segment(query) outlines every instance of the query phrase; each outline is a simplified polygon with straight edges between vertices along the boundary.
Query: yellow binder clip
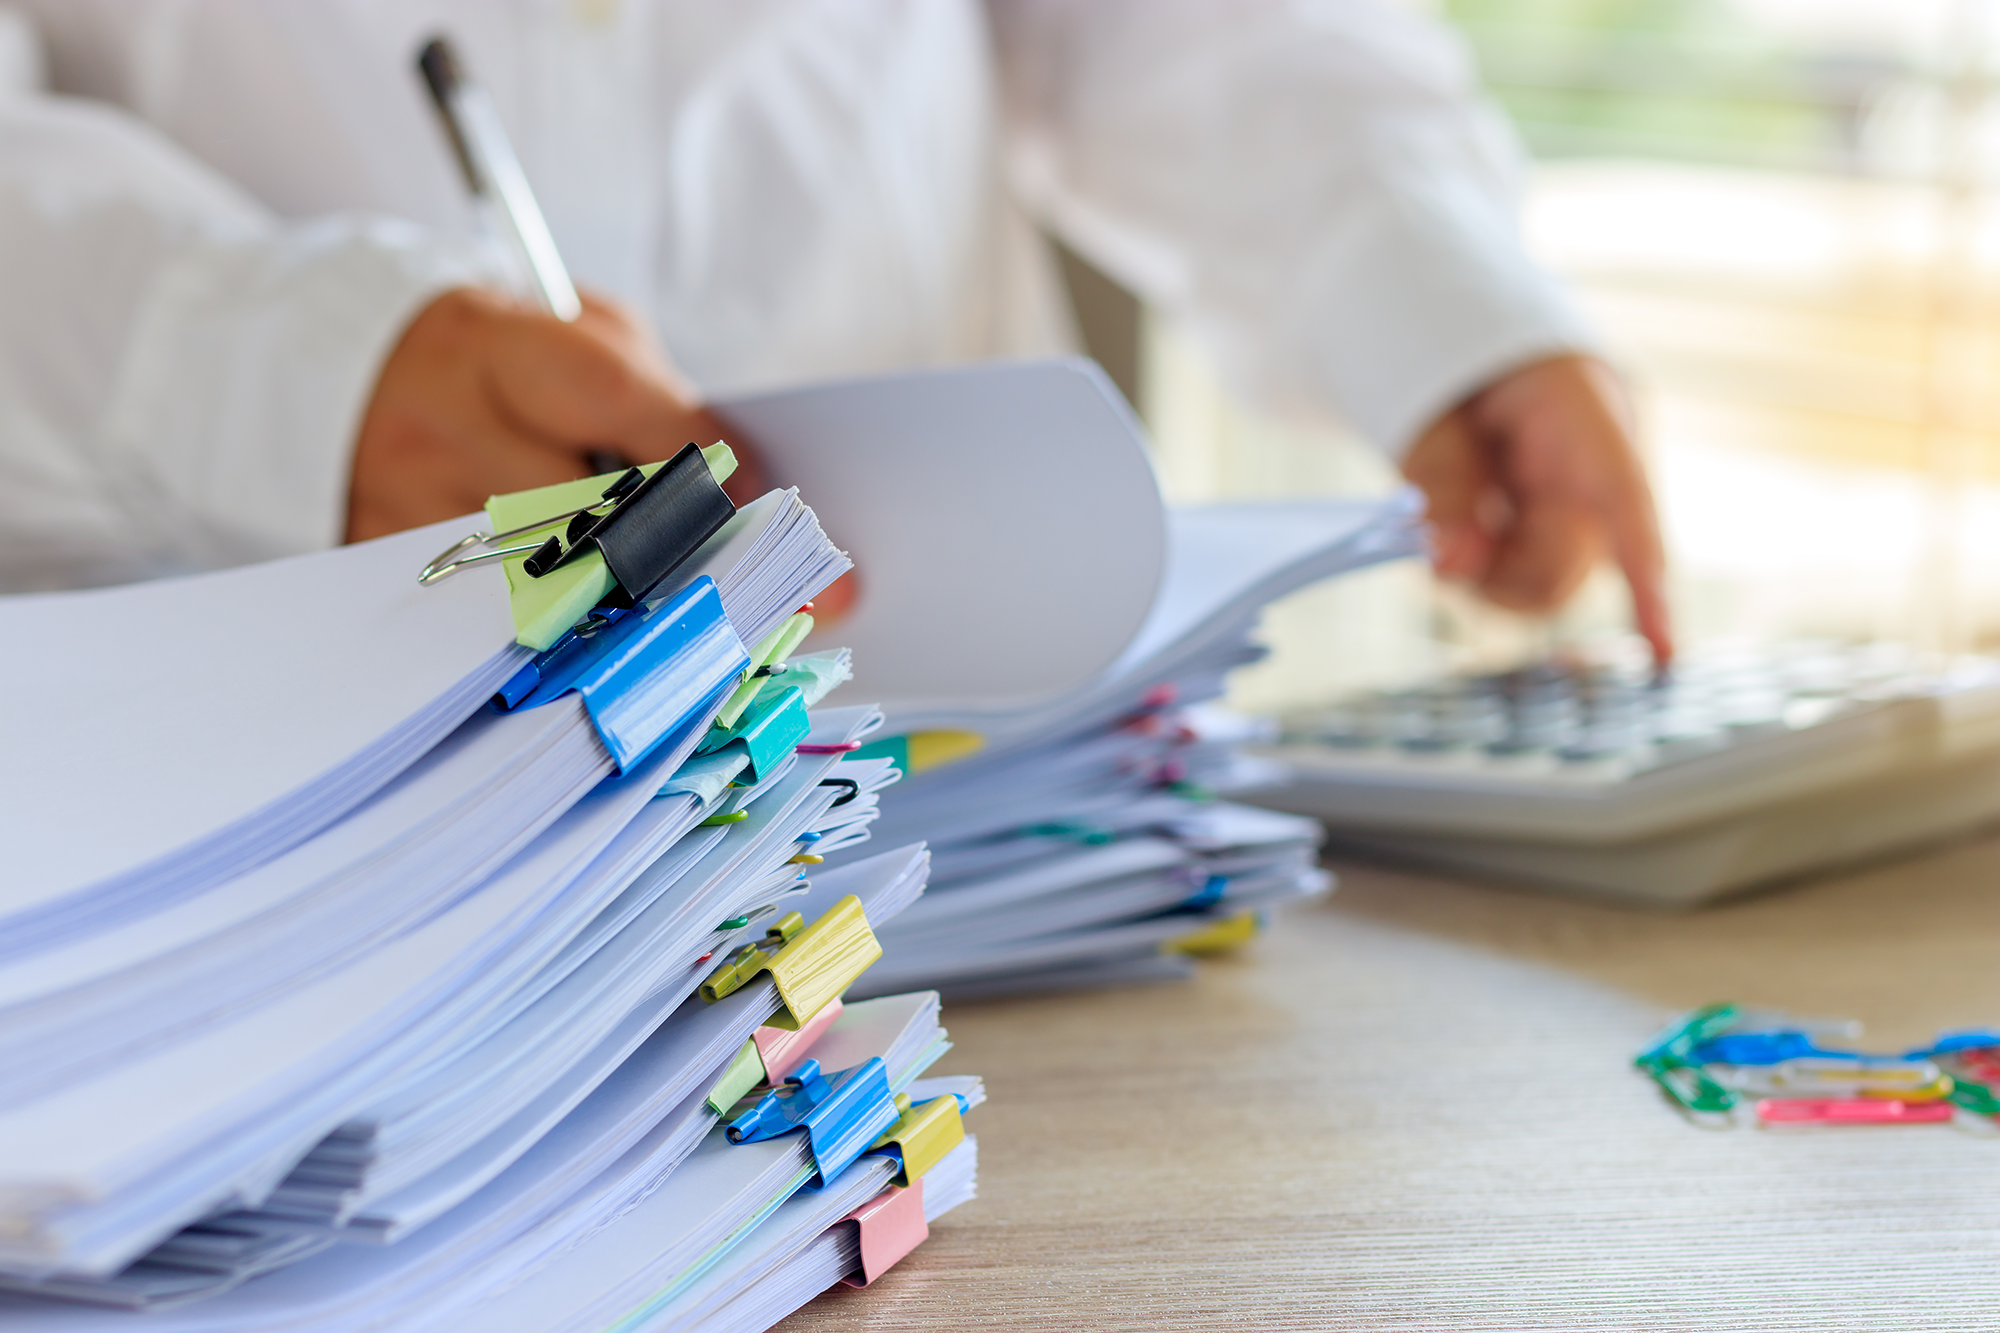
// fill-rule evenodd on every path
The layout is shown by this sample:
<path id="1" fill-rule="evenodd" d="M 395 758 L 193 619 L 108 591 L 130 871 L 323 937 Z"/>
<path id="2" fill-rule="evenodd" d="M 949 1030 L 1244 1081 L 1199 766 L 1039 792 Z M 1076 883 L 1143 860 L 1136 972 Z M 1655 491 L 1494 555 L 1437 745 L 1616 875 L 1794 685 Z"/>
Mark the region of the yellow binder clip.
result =
<path id="1" fill-rule="evenodd" d="M 944 1095 L 913 1105 L 908 1094 L 898 1094 L 894 1101 L 900 1117 L 867 1151 L 875 1152 L 890 1148 L 902 1167 L 891 1183 L 900 1186 L 909 1186 L 964 1140 L 962 1109 L 956 1095 Z"/>
<path id="2" fill-rule="evenodd" d="M 1188 934 L 1168 941 L 1161 946 L 1162 953 L 1202 956 L 1223 953 L 1240 946 L 1255 938 L 1262 928 L 1260 913 L 1250 911 L 1231 916 Z"/>
<path id="3" fill-rule="evenodd" d="M 712 974 L 700 989 L 704 999 L 712 1002 L 735 992 L 761 972 L 770 972 L 785 1008 L 767 1025 L 793 1031 L 812 1020 L 829 1001 L 839 996 L 869 966 L 883 954 L 867 922 L 861 901 L 847 894 L 808 927 L 798 931 L 799 913 L 790 913 L 767 932 L 765 939 L 739 950 Z"/>

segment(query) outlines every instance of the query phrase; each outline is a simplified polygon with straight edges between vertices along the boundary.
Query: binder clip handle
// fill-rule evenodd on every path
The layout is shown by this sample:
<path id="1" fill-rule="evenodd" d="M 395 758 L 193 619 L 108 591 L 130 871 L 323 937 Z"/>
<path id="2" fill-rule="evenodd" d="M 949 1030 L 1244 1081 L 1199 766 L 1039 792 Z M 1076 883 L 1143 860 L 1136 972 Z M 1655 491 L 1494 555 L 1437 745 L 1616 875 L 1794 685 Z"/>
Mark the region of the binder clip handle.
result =
<path id="1" fill-rule="evenodd" d="M 556 538 L 503 547 L 499 544 L 562 524 L 568 524 L 567 532 L 587 531 L 597 520 L 594 511 L 628 496 L 646 477 L 641 469 L 634 467 L 628 469 L 590 505 L 557 513 L 547 518 L 488 535 L 471 533 L 434 558 L 420 573 L 418 583 L 426 586 L 470 566 L 487 563 L 525 552 L 533 552 L 532 561 L 553 546 L 560 550 L 561 542 Z M 461 552 L 480 546 L 493 548 L 471 556 L 461 556 Z"/>
<path id="2" fill-rule="evenodd" d="M 522 570 L 532 578 L 545 578 L 595 548 L 616 581 L 613 604 L 630 606 L 644 600 L 657 585 L 732 518 L 736 510 L 709 469 L 699 447 L 691 442 L 649 477 L 637 468 L 628 469 L 602 495 L 611 508 L 599 516 L 593 507 L 573 517 L 562 538 L 551 537 L 524 562 Z"/>

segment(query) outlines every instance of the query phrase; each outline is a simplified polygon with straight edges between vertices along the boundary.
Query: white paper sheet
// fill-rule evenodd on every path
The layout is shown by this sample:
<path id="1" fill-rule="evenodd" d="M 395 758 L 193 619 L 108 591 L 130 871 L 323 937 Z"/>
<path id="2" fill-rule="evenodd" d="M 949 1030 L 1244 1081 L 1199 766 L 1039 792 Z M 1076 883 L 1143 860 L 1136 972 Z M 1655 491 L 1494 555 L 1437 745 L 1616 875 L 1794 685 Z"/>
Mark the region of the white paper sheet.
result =
<path id="1" fill-rule="evenodd" d="M 0 713 L 0 844 L 7 848 L 7 873 L 0 877 L 0 920 L 15 917 L 106 880 L 151 869 L 247 822 L 288 827 L 290 843 L 333 820 L 397 773 L 485 700 L 490 684 L 441 717 L 425 717 L 433 704 L 469 678 L 509 674 L 516 656 L 504 584 L 497 569 L 470 571 L 425 589 L 416 583 L 417 570 L 468 526 L 457 520 L 362 545 L 176 580 L 81 592 L 0 598 L 0 695 L 10 702 Z M 297 824 L 282 815 L 303 790 L 313 792 L 310 824 Z"/>
<path id="2" fill-rule="evenodd" d="M 854 651 L 856 679 L 847 696 L 880 700 L 891 713 L 916 705 L 993 699 L 1023 704 L 1074 690 L 1114 660 L 1135 634 L 1159 585 L 1165 550 L 1164 515 L 1139 426 L 1101 371 L 1091 363 L 1071 360 L 974 366 L 852 381 L 721 402 L 716 410 L 762 454 L 774 479 L 803 488 L 832 538 L 854 553 L 860 594 L 854 613 L 810 640 L 811 646 L 849 645 Z"/>

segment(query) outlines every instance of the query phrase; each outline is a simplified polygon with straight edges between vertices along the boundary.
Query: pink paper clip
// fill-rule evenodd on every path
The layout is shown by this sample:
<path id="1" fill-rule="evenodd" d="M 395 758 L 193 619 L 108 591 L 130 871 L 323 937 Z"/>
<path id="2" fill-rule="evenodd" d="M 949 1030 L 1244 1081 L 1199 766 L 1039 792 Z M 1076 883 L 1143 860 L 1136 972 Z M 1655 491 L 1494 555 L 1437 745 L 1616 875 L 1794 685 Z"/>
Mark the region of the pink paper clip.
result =
<path id="1" fill-rule="evenodd" d="M 892 1186 L 842 1219 L 855 1221 L 859 1226 L 861 1266 L 859 1281 L 851 1274 L 841 1280 L 848 1286 L 865 1287 L 928 1238 L 928 1227 L 923 1204 L 923 1180 L 920 1176 L 907 1187 Z"/>
<path id="2" fill-rule="evenodd" d="M 836 996 L 797 1031 L 761 1025 L 752 1035 L 769 1082 L 775 1087 L 810 1055 L 810 1048 L 843 1012 L 843 1001 Z"/>
<path id="3" fill-rule="evenodd" d="M 799 754 L 839 754 L 851 752 L 862 748 L 862 742 L 853 741 L 836 744 L 801 744 L 795 747 Z"/>
<path id="4" fill-rule="evenodd" d="M 1761 1124 L 1901 1124 L 1947 1122 L 1953 1118 L 1954 1106 L 1948 1101 L 1909 1102 L 1880 1098 L 1775 1098 L 1758 1100 L 1754 1109 Z"/>

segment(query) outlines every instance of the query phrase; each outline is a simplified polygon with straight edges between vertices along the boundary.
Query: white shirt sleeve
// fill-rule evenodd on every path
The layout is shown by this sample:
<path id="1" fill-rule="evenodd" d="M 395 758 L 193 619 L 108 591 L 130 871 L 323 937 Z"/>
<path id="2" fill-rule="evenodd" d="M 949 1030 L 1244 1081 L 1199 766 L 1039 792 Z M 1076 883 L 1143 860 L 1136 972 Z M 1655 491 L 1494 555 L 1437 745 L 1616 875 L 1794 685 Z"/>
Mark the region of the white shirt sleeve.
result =
<path id="1" fill-rule="evenodd" d="M 1216 358 L 1227 380 L 1253 400 L 1278 412 L 1334 412 L 1386 449 L 1399 453 L 1433 418 L 1503 371 L 1550 354 L 1593 347 L 1591 333 L 1555 283 L 1524 256 L 1514 224 L 1517 149 L 1506 125 L 1478 96 L 1466 56 L 1448 32 L 1377 0 L 989 0 L 1009 124 L 1010 174 L 1026 205 L 1070 244 L 1186 327 Z"/>
<path id="2" fill-rule="evenodd" d="M 320 549 L 341 540 L 353 440 L 381 362 L 415 312 L 446 287 L 491 279 L 492 263 L 474 242 L 443 240 L 410 225 L 357 216 L 288 225 L 162 137 L 119 110 L 84 101 L 38 96 L 0 100 L 0 377 L 0 591 L 107 583 Z"/>

